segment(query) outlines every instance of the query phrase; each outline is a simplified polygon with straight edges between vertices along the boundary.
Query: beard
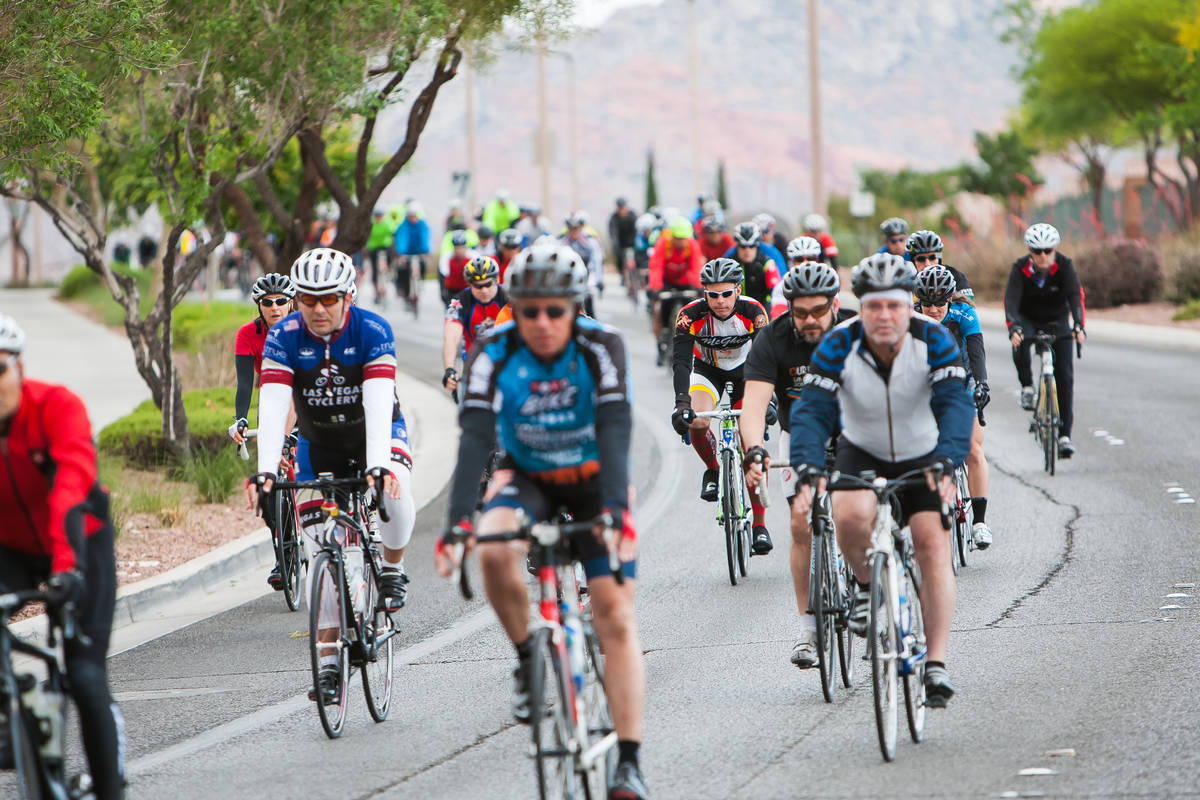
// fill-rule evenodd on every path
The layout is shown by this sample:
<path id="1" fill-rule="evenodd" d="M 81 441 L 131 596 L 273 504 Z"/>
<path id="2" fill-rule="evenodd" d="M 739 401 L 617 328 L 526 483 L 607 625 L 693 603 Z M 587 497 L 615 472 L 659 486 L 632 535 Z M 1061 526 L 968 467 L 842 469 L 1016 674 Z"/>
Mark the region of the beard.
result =
<path id="1" fill-rule="evenodd" d="M 821 326 L 806 326 L 798 332 L 803 341 L 809 344 L 815 344 L 820 341 L 826 331 Z"/>

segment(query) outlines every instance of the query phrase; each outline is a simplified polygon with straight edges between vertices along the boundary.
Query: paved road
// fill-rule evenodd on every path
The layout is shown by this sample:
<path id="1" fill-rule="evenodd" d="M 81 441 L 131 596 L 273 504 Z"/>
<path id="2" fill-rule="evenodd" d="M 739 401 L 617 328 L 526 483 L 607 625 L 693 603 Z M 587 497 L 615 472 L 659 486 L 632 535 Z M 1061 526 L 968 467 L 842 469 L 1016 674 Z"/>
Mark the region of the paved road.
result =
<path id="1" fill-rule="evenodd" d="M 995 548 L 978 556 L 961 577 L 949 666 L 959 694 L 945 712 L 929 712 L 925 744 L 902 743 L 895 764 L 882 764 L 875 740 L 868 684 L 823 703 L 815 672 L 799 672 L 787 663 L 796 623 L 784 549 L 752 561 L 749 580 L 730 588 L 712 507 L 697 500 L 700 464 L 665 425 L 673 397 L 641 325 L 622 298 L 608 297 L 601 314 L 627 331 L 637 384 L 635 452 L 642 548 L 639 615 L 649 688 L 643 765 L 656 798 L 1060 796 L 1064 797 L 1179 797 L 1193 794 L 1200 765 L 1197 618 L 1191 585 L 1200 583 L 1197 504 L 1178 502 L 1179 491 L 1200 497 L 1195 399 L 1200 392 L 1195 353 L 1090 344 L 1078 369 L 1078 456 L 1048 478 L 1016 402 L 1016 381 L 999 331 L 988 333 L 994 402 L 988 412 Z M 111 674 L 128 720 L 133 799 L 267 796 L 422 798 L 528 798 L 535 790 L 524 730 L 508 714 L 512 652 L 486 608 L 464 603 L 432 574 L 430 552 L 444 512 L 438 501 L 421 513 L 409 563 L 414 576 L 412 603 L 402 614 L 404 639 L 391 720 L 371 723 L 356 688 L 343 739 L 327 741 L 304 694 L 309 680 L 304 620 L 269 596 L 113 657 Z M 429 381 L 439 378 L 436 323 L 412 321 L 393 314 L 405 368 Z M 769 512 L 777 543 L 786 541 L 784 504 L 777 499 Z M 1052 771 L 1023 777 L 1029 767 Z"/>

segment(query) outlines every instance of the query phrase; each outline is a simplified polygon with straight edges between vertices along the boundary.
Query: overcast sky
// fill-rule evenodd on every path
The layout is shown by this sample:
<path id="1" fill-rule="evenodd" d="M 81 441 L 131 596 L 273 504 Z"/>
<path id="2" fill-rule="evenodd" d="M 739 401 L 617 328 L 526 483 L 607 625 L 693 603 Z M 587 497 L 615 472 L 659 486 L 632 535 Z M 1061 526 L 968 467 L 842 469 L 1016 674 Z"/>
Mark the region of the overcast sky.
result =
<path id="1" fill-rule="evenodd" d="M 577 0 L 575 19 L 581 26 L 594 27 L 600 24 L 615 11 L 623 7 L 637 5 L 658 4 L 663 0 Z"/>

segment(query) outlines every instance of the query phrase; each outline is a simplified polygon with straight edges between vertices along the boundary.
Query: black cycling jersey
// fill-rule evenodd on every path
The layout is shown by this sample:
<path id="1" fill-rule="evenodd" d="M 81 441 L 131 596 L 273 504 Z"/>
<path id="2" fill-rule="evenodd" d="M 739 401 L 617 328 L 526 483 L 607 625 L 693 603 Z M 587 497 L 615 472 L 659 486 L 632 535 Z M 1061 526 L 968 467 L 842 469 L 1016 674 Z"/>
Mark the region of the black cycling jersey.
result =
<path id="1" fill-rule="evenodd" d="M 1033 265 L 1031 256 L 1023 256 L 1012 265 L 1004 297 L 1006 320 L 1010 331 L 1016 326 L 1033 329 L 1056 324 L 1060 339 L 1071 335 L 1069 318 L 1073 317 L 1076 325 L 1083 326 L 1086 321 L 1080 282 L 1071 259 L 1056 251 L 1054 262 L 1045 274 L 1039 273 Z"/>
<path id="2" fill-rule="evenodd" d="M 772 265 L 774 261 L 759 250 L 754 260 L 748 263 L 740 262 L 744 272 L 743 294 L 757 301 L 765 308 L 770 308 L 770 294 L 775 282 L 779 281 L 781 265 Z M 774 274 L 774 279 L 769 281 L 768 276 L 769 272 Z"/>
<path id="3" fill-rule="evenodd" d="M 787 432 L 790 428 L 790 410 L 792 402 L 799 394 L 803 377 L 807 372 L 811 357 L 818 343 L 809 344 L 797 332 L 789 312 L 771 322 L 755 340 L 747 360 L 744 371 L 745 380 L 761 381 L 773 384 L 779 412 L 780 426 Z M 854 316 L 856 312 L 840 308 L 834 321 L 835 325 Z"/>
<path id="4" fill-rule="evenodd" d="M 955 279 L 957 293 L 969 298 L 974 298 L 974 293 L 967 278 L 962 272 L 951 266 L 944 263 L 940 265 L 947 269 Z"/>

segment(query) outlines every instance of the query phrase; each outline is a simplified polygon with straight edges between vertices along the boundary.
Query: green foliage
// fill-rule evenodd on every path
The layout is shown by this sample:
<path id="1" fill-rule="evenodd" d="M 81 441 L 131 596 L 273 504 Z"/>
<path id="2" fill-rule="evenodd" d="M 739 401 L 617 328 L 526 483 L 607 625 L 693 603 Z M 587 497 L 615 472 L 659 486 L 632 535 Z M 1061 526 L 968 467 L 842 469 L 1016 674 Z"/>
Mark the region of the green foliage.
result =
<path id="1" fill-rule="evenodd" d="M 1021 134 L 1014 130 L 1006 130 L 991 136 L 983 132 L 975 132 L 975 143 L 983 168 L 969 165 L 963 167 L 961 173 L 961 188 L 967 191 L 993 196 L 1008 204 L 1015 198 L 1027 198 L 1044 182 L 1033 163 L 1033 159 L 1037 154 L 1037 148 L 1023 140 Z"/>
<path id="2" fill-rule="evenodd" d="M 251 468 L 238 457 L 235 449 L 231 446 L 214 453 L 199 450 L 183 470 L 183 474 L 189 482 L 194 484 L 201 500 L 207 503 L 220 503 L 226 501 Z"/>
<path id="3" fill-rule="evenodd" d="M 645 196 L 646 201 L 645 208 L 648 209 L 658 205 L 658 193 L 656 184 L 655 173 L 654 154 L 651 148 L 647 153 L 646 179 Z"/>
<path id="4" fill-rule="evenodd" d="M 173 340 L 176 350 L 195 352 L 206 349 L 232 346 L 238 328 L 254 319 L 254 310 L 243 303 L 214 301 L 201 303 L 183 303 L 173 311 Z"/>
<path id="5" fill-rule="evenodd" d="M 146 400 L 131 413 L 102 428 L 98 438 L 100 453 L 111 456 L 122 456 L 134 467 L 145 469 L 157 469 L 167 462 L 167 453 L 162 441 L 162 416 L 152 401 Z M 231 387 L 220 387 L 186 392 L 182 397 L 190 428 L 193 453 L 207 452 L 211 454 L 234 448 L 226 431 L 233 418 L 235 390 Z"/>
<path id="6" fill-rule="evenodd" d="M 1104 240 L 1074 255 L 1075 264 L 1090 307 L 1103 308 L 1126 304 L 1151 302 L 1160 298 L 1163 284 L 1163 274 L 1160 261 L 1156 253 L 1141 242 L 1133 240 Z"/>
<path id="7" fill-rule="evenodd" d="M 1172 318 L 1173 321 L 1188 321 L 1200 318 L 1200 299 L 1189 301 L 1174 314 Z"/>
<path id="8" fill-rule="evenodd" d="M 948 169 L 929 172 L 922 172 L 905 168 L 893 174 L 875 169 L 864 171 L 861 180 L 863 188 L 876 196 L 877 203 L 881 200 L 895 208 L 913 211 L 927 207 L 957 191 L 958 169 Z M 887 216 L 880 216 L 880 222 Z"/>
<path id="9" fill-rule="evenodd" d="M 98 275 L 87 267 L 82 265 L 72 269 L 64 279 L 58 290 L 58 298 L 77 300 L 90 307 L 95 316 L 105 324 L 114 327 L 119 327 L 123 325 L 125 317 L 124 309 L 113 297 Z M 135 270 L 127 265 L 122 266 L 113 264 L 112 268 L 114 272 L 134 276 L 140 295 L 140 313 L 144 315 L 149 311 L 155 299 L 151 290 L 155 274 L 149 270 Z"/>
<path id="10" fill-rule="evenodd" d="M 1177 302 L 1192 302 L 1200 300 L 1200 250 L 1190 248 L 1178 255 L 1172 282 L 1172 298 Z"/>

